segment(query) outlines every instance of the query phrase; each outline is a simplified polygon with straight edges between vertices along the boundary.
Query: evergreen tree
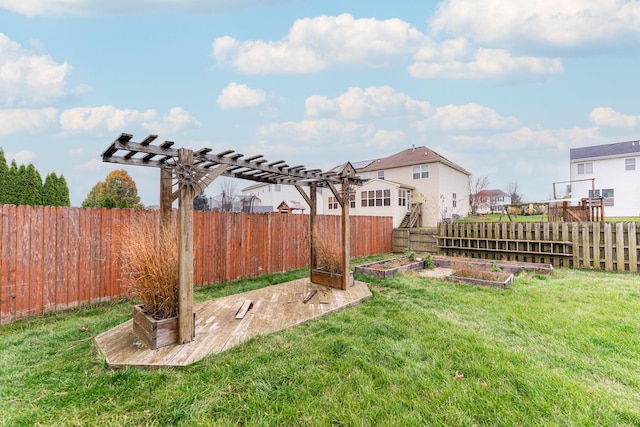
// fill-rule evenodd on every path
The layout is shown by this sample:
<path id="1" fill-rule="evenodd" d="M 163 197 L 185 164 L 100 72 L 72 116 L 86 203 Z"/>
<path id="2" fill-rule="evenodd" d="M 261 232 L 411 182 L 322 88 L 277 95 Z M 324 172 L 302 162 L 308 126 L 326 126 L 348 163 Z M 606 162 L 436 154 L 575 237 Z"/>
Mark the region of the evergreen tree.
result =
<path id="1" fill-rule="evenodd" d="M 7 185 L 9 172 L 9 168 L 5 157 L 3 149 L 0 148 L 0 205 L 7 204 Z"/>
<path id="2" fill-rule="evenodd" d="M 22 181 L 20 203 L 22 205 L 26 205 L 33 206 L 41 204 L 41 195 L 43 184 L 40 176 L 33 164 L 29 164 L 26 168 L 21 167 L 18 171 L 22 171 Z"/>
<path id="3" fill-rule="evenodd" d="M 56 206 L 62 206 L 69 207 L 71 206 L 69 190 L 67 182 L 62 173 L 57 180 L 56 191 L 56 199 L 57 203 Z"/>
<path id="4" fill-rule="evenodd" d="M 18 168 L 15 160 L 13 160 L 7 176 L 6 189 L 6 204 L 11 204 L 18 205 L 19 203 L 21 193 L 20 188 L 20 178 Z"/>
<path id="5" fill-rule="evenodd" d="M 49 173 L 45 179 L 44 184 L 42 188 L 41 197 L 42 205 L 47 206 L 56 206 L 56 186 L 57 178 L 54 173 Z"/>

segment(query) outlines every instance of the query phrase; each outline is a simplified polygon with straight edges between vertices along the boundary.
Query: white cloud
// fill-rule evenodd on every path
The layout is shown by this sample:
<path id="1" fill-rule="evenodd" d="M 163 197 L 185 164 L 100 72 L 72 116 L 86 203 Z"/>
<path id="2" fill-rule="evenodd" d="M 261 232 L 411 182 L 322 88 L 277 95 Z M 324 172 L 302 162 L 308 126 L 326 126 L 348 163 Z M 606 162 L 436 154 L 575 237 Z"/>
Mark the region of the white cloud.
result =
<path id="1" fill-rule="evenodd" d="M 423 131 L 428 128 L 437 127 L 446 131 L 453 130 L 486 129 L 499 129 L 512 128 L 518 125 L 518 120 L 513 116 L 504 117 L 494 110 L 485 106 L 472 103 L 463 105 L 449 105 L 436 108 L 435 114 L 427 119 L 421 121 L 416 124 L 417 129 Z"/>
<path id="2" fill-rule="evenodd" d="M 241 42 L 229 36 L 217 38 L 213 43 L 212 54 L 220 65 L 231 66 L 246 74 L 291 73 L 312 73 L 334 66 L 367 66 L 380 67 L 403 59 L 405 55 L 414 51 L 426 37 L 419 31 L 400 19 L 377 20 L 373 18 L 355 19 L 351 14 L 342 14 L 338 16 L 323 16 L 296 20 L 285 37 L 277 41 L 247 41 Z"/>
<path id="3" fill-rule="evenodd" d="M 640 123 L 640 116 L 625 115 L 616 111 L 609 107 L 600 107 L 591 111 L 589 118 L 591 122 L 600 127 L 613 127 L 620 128 L 622 127 L 632 129 L 636 128 Z"/>
<path id="4" fill-rule="evenodd" d="M 23 150 L 15 153 L 8 153 L 10 152 L 5 153 L 5 157 L 8 163 L 10 163 L 15 160 L 18 165 L 26 165 L 32 162 L 36 157 L 36 153 L 32 151 L 28 150 Z"/>
<path id="5" fill-rule="evenodd" d="M 590 44 L 610 43 L 615 44 L 636 44 L 640 36 L 640 23 L 636 6 L 634 1 L 618 0 L 573 0 L 569 1 L 545 0 L 444 0 L 438 7 L 430 23 L 434 33 L 443 33 L 467 36 L 478 43 L 505 43 L 522 42 L 561 47 L 578 47 Z"/>
<path id="6" fill-rule="evenodd" d="M 34 55 L 22 48 L 20 44 L 12 41 L 4 34 L 0 33 L 0 97 L 6 98 L 5 105 L 17 105 L 38 104 L 67 95 L 70 91 L 66 83 L 66 78 L 71 70 L 71 66 L 66 63 L 58 64 L 49 55 Z"/>
<path id="7" fill-rule="evenodd" d="M 105 129 L 111 131 L 115 131 L 122 130 L 126 127 L 134 123 L 138 123 L 149 122 L 155 119 L 157 114 L 156 110 L 151 109 L 142 111 L 127 109 L 122 110 L 112 106 L 105 105 L 97 107 L 78 107 L 63 111 L 60 116 L 60 123 L 63 130 L 85 132 Z"/>
<path id="8" fill-rule="evenodd" d="M 405 133 L 401 131 L 377 130 L 372 139 L 376 147 L 380 148 L 392 145 L 392 144 L 400 142 L 405 139 Z"/>
<path id="9" fill-rule="evenodd" d="M 87 132 L 103 130 L 114 131 L 123 131 L 126 127 L 139 126 L 153 133 L 168 133 L 175 132 L 190 126 L 199 126 L 200 124 L 197 120 L 181 107 L 173 107 L 169 113 L 158 119 L 158 114 L 156 110 L 150 109 L 142 111 L 133 109 L 119 109 L 113 106 L 106 105 L 97 107 L 78 107 L 63 111 L 60 116 L 60 125 L 64 131 Z"/>
<path id="10" fill-rule="evenodd" d="M 583 146 L 601 140 L 597 128 L 582 128 L 578 127 L 553 130 L 554 129 L 532 129 L 528 127 L 522 127 L 514 131 L 485 136 L 452 136 L 452 139 L 458 143 L 462 144 L 461 149 L 464 147 L 477 147 L 482 146 L 484 150 L 505 151 L 512 151 L 532 149 L 535 150 L 539 149 L 550 150 L 558 152 L 565 152 L 572 147 Z"/>
<path id="11" fill-rule="evenodd" d="M 442 52 L 432 48 L 428 51 L 420 50 L 416 55 L 416 62 L 408 67 L 409 74 L 417 78 L 434 78 L 438 77 L 451 78 L 471 78 L 475 79 L 490 78 L 503 78 L 512 76 L 523 75 L 557 74 L 563 71 L 562 60 L 555 58 L 544 58 L 528 56 L 513 56 L 507 51 L 503 49 L 492 49 L 482 48 L 470 53 L 467 47 L 461 45 L 447 46 L 443 44 Z"/>
<path id="12" fill-rule="evenodd" d="M 145 12 L 152 10 L 156 12 L 175 12 L 205 14 L 223 13 L 240 10 L 246 7 L 281 3 L 287 0 L 164 0 L 160 1 L 154 0 L 116 0 L 102 1 L 80 0 L 0 0 L 0 7 L 28 16 L 45 15 L 88 15 L 111 14 L 129 14 Z"/>
<path id="13" fill-rule="evenodd" d="M 415 100 L 406 94 L 399 92 L 388 86 L 363 88 L 351 87 L 344 93 L 335 98 L 331 99 L 324 96 L 316 95 L 307 98 L 305 102 L 305 112 L 308 117 L 317 117 L 331 114 L 335 114 L 348 120 L 357 120 L 365 118 L 399 116 L 410 114 L 422 117 L 429 112 L 430 106 L 428 102 Z"/>
<path id="14" fill-rule="evenodd" d="M 0 109 L 0 135 L 6 135 L 25 132 L 33 132 L 46 126 L 55 124 L 58 117 L 58 110 L 54 108 L 44 108 L 42 109 Z"/>
<path id="15" fill-rule="evenodd" d="M 257 89 L 252 89 L 244 84 L 239 84 L 232 82 L 222 90 L 222 94 L 218 97 L 217 102 L 221 109 L 225 110 L 251 107 L 255 107 L 264 104 L 266 100 L 266 95 L 264 91 Z"/>
<path id="16" fill-rule="evenodd" d="M 141 127 L 155 134 L 161 134 L 174 133 L 189 127 L 200 126 L 200 122 L 181 107 L 173 107 L 167 115 L 164 115 L 160 121 L 143 122 Z"/>
<path id="17" fill-rule="evenodd" d="M 330 119 L 321 119 L 319 120 L 305 120 L 298 122 L 291 121 L 260 126 L 258 130 L 259 137 L 264 138 L 286 138 L 295 141 L 308 141 L 325 142 L 330 140 L 335 142 L 335 139 L 348 139 L 349 136 L 354 136 L 373 135 L 374 130 L 372 125 L 365 125 L 353 122 L 348 122 Z"/>

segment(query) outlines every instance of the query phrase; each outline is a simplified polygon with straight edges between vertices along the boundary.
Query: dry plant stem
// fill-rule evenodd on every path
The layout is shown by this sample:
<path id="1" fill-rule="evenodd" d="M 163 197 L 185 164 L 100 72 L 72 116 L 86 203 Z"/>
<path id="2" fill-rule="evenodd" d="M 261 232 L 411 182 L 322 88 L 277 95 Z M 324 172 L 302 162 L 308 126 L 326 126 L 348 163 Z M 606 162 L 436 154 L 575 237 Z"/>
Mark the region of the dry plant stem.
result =
<path id="1" fill-rule="evenodd" d="M 326 272 L 337 274 L 342 271 L 342 253 L 340 244 L 331 238 L 322 238 L 316 230 L 314 237 L 316 254 L 317 254 L 319 264 Z"/>
<path id="2" fill-rule="evenodd" d="M 476 267 L 468 263 L 457 261 L 451 261 L 451 269 L 454 270 L 454 275 L 492 281 L 501 278 L 504 274 L 479 269 Z"/>
<path id="3" fill-rule="evenodd" d="M 132 292 L 141 299 L 147 314 L 157 319 L 165 319 L 178 315 L 178 258 L 177 237 L 175 231 L 170 227 L 159 228 L 155 222 L 144 222 L 128 229 L 128 237 L 122 255 L 126 276 L 127 285 Z"/>

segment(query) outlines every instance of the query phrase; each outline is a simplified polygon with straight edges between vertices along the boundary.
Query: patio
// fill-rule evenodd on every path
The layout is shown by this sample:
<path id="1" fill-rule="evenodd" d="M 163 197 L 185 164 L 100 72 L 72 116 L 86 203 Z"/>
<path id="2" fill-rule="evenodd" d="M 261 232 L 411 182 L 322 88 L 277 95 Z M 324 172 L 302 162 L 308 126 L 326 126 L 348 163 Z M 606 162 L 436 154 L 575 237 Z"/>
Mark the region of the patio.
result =
<path id="1" fill-rule="evenodd" d="M 132 329 L 132 320 L 123 323 L 112 329 L 97 336 L 95 340 L 100 351 L 106 358 L 107 364 L 114 369 L 132 366 L 155 368 L 166 366 L 186 366 L 196 362 L 211 354 L 219 353 L 240 344 L 257 335 L 264 335 L 300 324 L 342 308 L 354 305 L 371 296 L 371 292 L 365 283 L 356 281 L 345 290 L 334 289 L 311 283 L 308 277 L 293 281 L 195 304 L 194 309 L 196 314 L 195 337 L 191 342 L 180 345 L 172 345 L 154 350 L 149 349 L 137 338 Z M 235 316 L 243 306 L 248 307 L 248 300 L 253 304 L 241 320 Z M 307 302 L 303 302 L 315 289 L 316 292 Z"/>

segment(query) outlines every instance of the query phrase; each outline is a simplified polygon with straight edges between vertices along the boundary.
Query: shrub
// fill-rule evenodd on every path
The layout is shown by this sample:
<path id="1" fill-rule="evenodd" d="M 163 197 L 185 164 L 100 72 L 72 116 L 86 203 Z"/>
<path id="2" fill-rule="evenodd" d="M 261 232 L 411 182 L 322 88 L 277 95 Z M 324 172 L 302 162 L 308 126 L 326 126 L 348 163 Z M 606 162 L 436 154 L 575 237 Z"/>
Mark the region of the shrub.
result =
<path id="1" fill-rule="evenodd" d="M 146 313 L 156 319 L 164 319 L 176 316 L 178 312 L 179 299 L 178 290 L 179 271 L 178 260 L 178 243 L 177 232 L 169 226 L 159 230 L 157 223 L 144 222 L 126 230 L 126 237 L 121 256 L 125 273 L 126 284 L 132 293 L 141 299 Z"/>
<path id="2" fill-rule="evenodd" d="M 424 256 L 425 268 L 430 270 L 434 268 L 434 262 L 433 257 L 431 253 L 427 253 L 425 257 Z"/>
<path id="3" fill-rule="evenodd" d="M 321 238 L 318 232 L 315 230 L 314 239 L 316 254 L 319 266 L 326 272 L 336 274 L 342 272 L 342 249 L 339 243 L 333 239 L 327 238 Z"/>

